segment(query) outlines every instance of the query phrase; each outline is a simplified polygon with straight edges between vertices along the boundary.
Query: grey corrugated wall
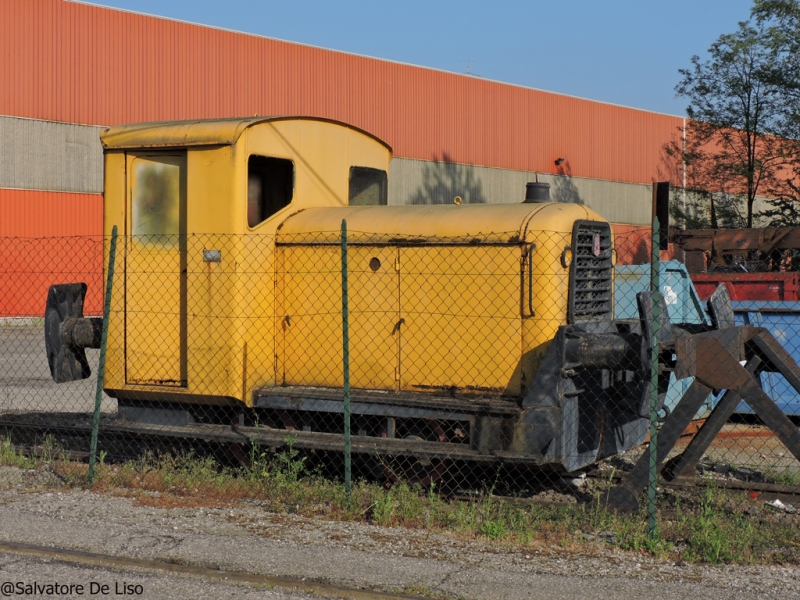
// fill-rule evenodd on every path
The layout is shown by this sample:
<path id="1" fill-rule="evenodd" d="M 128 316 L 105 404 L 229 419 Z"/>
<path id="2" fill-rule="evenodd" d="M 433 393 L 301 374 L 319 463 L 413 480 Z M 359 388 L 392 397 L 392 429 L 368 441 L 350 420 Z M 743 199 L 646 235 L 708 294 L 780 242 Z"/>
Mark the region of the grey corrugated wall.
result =
<path id="1" fill-rule="evenodd" d="M 103 193 L 103 157 L 99 137 L 100 127 L 86 126 L 4 116 L 0 116 L 0 188 L 10 188 L 91 193 Z"/>
<path id="2" fill-rule="evenodd" d="M 522 202 L 525 196 L 525 183 L 536 180 L 536 173 L 450 163 L 441 163 L 409 159 L 395 158 L 390 164 L 389 187 L 389 204 L 403 204 L 452 203 L 454 196 L 461 196 L 464 203 L 476 202 L 497 204 Z M 651 221 L 652 186 L 555 175 L 539 174 L 538 181 L 551 184 L 551 200 L 562 202 L 576 202 L 590 207 L 611 222 L 641 225 L 649 225 Z"/>
<path id="3" fill-rule="evenodd" d="M 102 150 L 99 139 L 100 127 L 0 116 L 0 188 L 12 188 L 91 193 L 102 193 L 103 183 Z M 394 157 L 390 165 L 389 204 L 450 203 L 457 194 L 466 203 L 477 202 L 499 204 L 521 202 L 524 198 L 526 182 L 535 181 L 536 173 L 452 163 L 444 163 Z M 552 200 L 581 203 L 593 209 L 611 222 L 646 225 L 651 221 L 652 186 L 554 175 L 539 174 L 539 181 L 550 183 Z"/>

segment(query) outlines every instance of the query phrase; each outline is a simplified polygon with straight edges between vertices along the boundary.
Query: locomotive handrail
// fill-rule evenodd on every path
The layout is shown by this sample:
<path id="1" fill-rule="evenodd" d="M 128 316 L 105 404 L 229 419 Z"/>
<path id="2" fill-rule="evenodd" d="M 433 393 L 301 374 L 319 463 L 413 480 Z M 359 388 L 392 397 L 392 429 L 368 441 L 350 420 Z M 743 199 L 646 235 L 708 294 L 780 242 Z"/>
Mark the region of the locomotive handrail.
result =
<path id="1" fill-rule="evenodd" d="M 531 243 L 528 250 L 528 279 L 529 289 L 528 298 L 530 318 L 536 315 L 533 307 L 533 265 L 532 267 L 533 259 L 533 252 L 536 247 L 536 243 Z"/>
<path id="2" fill-rule="evenodd" d="M 566 254 L 568 251 L 572 251 L 572 250 L 571 246 L 565 246 L 561 254 L 561 263 L 563 268 L 568 268 L 568 265 L 566 261 Z"/>

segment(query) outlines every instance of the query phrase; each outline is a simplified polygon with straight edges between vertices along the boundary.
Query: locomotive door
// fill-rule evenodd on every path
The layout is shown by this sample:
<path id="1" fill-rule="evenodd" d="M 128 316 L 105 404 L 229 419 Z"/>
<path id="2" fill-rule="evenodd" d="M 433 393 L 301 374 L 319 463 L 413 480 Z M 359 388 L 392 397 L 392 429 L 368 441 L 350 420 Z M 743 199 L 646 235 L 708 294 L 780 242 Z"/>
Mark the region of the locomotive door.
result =
<path id="1" fill-rule="evenodd" d="M 324 246 L 288 245 L 278 247 L 279 282 L 278 301 L 279 329 L 284 334 L 279 341 L 278 380 L 285 385 L 342 387 L 342 336 L 341 251 L 339 246 Z M 348 266 L 351 386 L 364 389 L 394 390 L 398 388 L 400 328 L 399 319 L 399 274 L 397 270 L 397 248 L 350 245 L 348 252 Z"/>
<path id="2" fill-rule="evenodd" d="M 186 153 L 165 154 L 128 154 L 127 161 L 129 210 L 128 215 L 129 244 L 127 248 L 125 264 L 125 300 L 126 312 L 125 329 L 126 383 L 180 387 L 187 386 L 186 346 L 187 342 L 186 303 L 187 299 L 186 278 Z"/>
<path id="3" fill-rule="evenodd" d="M 511 245 L 454 245 L 402 249 L 399 255 L 402 284 L 400 297 L 401 317 L 404 321 L 401 354 L 400 389 L 410 391 L 467 389 L 474 392 L 500 393 L 506 389 L 518 364 L 522 338 L 520 311 L 520 247 Z"/>
<path id="4" fill-rule="evenodd" d="M 349 286 L 351 382 L 354 387 L 370 389 L 395 390 L 399 388 L 399 353 L 402 325 L 399 313 L 399 288 L 398 249 L 391 247 L 365 247 L 353 246 L 349 249 L 348 264 L 350 273 L 348 279 Z"/>

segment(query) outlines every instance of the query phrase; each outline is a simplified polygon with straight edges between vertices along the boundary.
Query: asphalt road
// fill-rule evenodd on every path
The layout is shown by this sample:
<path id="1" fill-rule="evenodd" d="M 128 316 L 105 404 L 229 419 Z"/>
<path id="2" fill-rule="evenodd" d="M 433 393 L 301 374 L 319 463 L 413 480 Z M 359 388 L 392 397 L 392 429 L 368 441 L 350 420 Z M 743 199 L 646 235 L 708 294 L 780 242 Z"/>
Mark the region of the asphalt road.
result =
<path id="1" fill-rule="evenodd" d="M 36 598 L 55 597 L 78 598 L 109 598 L 130 597 L 134 598 L 181 599 L 222 598 L 299 600 L 312 597 L 278 588 L 268 589 L 264 586 L 227 582 L 211 579 L 144 570 L 116 570 L 106 567 L 86 566 L 16 554 L 0 554 L 0 586 L 7 587 L 11 584 L 11 593 L 4 589 L 1 595 L 5 598 Z M 33 588 L 33 594 L 24 593 L 36 585 L 39 589 Z"/>
<path id="2" fill-rule="evenodd" d="M 93 374 L 87 380 L 57 384 L 51 378 L 45 349 L 43 324 L 29 319 L 0 319 L 0 413 L 31 412 L 85 413 L 93 411 L 96 388 L 96 373 L 100 350 L 87 349 L 87 358 Z M 103 412 L 116 412 L 116 401 L 105 396 L 102 407 Z"/>

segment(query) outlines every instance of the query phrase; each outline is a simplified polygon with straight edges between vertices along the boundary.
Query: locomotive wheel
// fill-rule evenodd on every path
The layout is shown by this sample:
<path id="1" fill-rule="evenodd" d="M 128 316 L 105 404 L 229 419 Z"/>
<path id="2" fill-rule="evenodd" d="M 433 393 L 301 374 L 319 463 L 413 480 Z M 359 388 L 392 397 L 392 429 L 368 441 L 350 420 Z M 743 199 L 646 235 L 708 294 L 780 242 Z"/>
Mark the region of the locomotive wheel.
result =
<path id="1" fill-rule="evenodd" d="M 441 483 L 450 467 L 452 461 L 435 459 L 436 460 L 421 459 L 413 457 L 386 457 L 381 459 L 380 464 L 386 478 L 385 486 L 387 489 L 400 482 L 405 482 L 411 485 L 418 485 L 424 489 L 430 488 L 432 484 Z"/>
<path id="2" fill-rule="evenodd" d="M 405 482 L 412 485 L 418 485 L 424 489 L 430 488 L 434 483 L 439 483 L 444 479 L 452 465 L 453 461 L 446 459 L 430 459 L 425 457 L 403 456 L 383 457 L 379 459 L 381 468 L 386 478 L 385 486 L 389 488 L 400 482 Z M 428 430 L 425 437 L 413 434 L 405 435 L 404 439 L 423 441 L 432 437 L 437 441 L 443 443 L 449 441 L 440 423 L 434 419 L 428 419 Z"/>

